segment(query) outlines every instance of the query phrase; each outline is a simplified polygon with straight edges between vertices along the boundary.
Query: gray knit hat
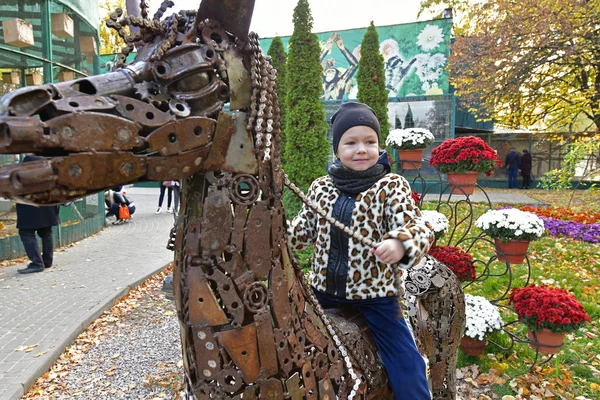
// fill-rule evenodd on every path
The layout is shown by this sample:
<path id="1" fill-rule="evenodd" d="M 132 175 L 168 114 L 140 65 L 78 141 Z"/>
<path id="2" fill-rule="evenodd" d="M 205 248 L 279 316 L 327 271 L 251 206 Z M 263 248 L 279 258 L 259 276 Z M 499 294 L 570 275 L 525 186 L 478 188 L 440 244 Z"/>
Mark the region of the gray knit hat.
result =
<path id="1" fill-rule="evenodd" d="M 355 126 L 367 126 L 373 129 L 377 134 L 379 141 L 380 139 L 380 126 L 374 111 L 368 106 L 364 104 L 356 102 L 348 102 L 342 104 L 332 117 L 331 120 L 332 125 L 333 147 L 334 155 L 337 151 L 339 142 L 343 134 L 349 129 Z"/>

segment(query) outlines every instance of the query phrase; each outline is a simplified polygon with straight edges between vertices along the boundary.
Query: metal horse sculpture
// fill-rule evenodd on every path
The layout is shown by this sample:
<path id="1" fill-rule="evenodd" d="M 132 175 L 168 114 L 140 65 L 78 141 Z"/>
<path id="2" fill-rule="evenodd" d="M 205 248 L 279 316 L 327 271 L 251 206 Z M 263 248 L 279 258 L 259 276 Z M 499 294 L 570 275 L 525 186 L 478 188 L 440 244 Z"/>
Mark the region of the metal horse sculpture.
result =
<path id="1" fill-rule="evenodd" d="M 247 35 L 254 1 L 204 0 L 197 11 L 180 12 L 160 20 L 171 2 L 165 1 L 152 20 L 147 19 L 147 10 L 142 1 L 142 18 L 120 18 L 119 9 L 109 22 L 127 39 L 123 57 L 135 46 L 138 50 L 135 61 L 110 73 L 61 83 L 18 89 L 0 99 L 0 153 L 33 152 L 47 159 L 0 169 L 0 196 L 37 204 L 58 204 L 115 186 L 140 181 L 183 179 L 181 213 L 168 244 L 175 253 L 174 289 L 180 327 L 188 393 L 198 399 L 244 398 L 282 399 L 389 398 L 387 378 L 367 329 L 357 316 L 323 312 L 288 248 L 282 197 L 285 177 L 280 165 L 279 110 L 276 94 L 276 72 L 261 52 L 256 34 Z M 408 307 L 417 343 L 429 362 L 434 399 L 454 399 L 457 346 L 464 327 L 464 305 L 460 284 L 445 266 L 428 259 L 406 274 Z M 125 24 L 140 28 L 135 34 L 126 35 Z M 223 112 L 224 103 L 229 103 L 229 112 Z"/>

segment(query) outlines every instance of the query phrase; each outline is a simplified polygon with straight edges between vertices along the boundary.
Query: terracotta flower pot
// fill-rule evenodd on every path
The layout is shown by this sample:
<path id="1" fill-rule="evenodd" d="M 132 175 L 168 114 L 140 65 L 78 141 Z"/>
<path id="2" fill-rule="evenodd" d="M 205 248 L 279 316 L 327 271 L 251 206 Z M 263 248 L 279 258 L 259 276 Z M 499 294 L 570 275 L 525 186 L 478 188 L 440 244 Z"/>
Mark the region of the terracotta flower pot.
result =
<path id="1" fill-rule="evenodd" d="M 563 344 L 564 340 L 565 332 L 555 333 L 548 329 L 545 328 L 541 331 L 537 332 L 533 332 L 530 330 L 528 330 L 528 337 L 530 340 L 529 344 L 532 349 L 537 350 L 541 353 L 550 354 L 554 354 L 558 352 Z"/>
<path id="2" fill-rule="evenodd" d="M 481 340 L 475 339 L 465 336 L 463 336 L 460 341 L 460 347 L 465 354 L 472 356 L 479 356 L 483 354 L 488 343 L 487 339 Z"/>
<path id="3" fill-rule="evenodd" d="M 477 183 L 477 179 L 478 171 L 469 171 L 465 173 L 448 172 L 447 175 L 451 190 L 452 194 L 468 195 L 473 194 L 475 187 Z"/>
<path id="4" fill-rule="evenodd" d="M 495 242 L 496 251 L 499 261 L 507 261 L 512 264 L 520 264 L 524 262 L 526 256 L 528 251 L 529 241 L 523 240 L 513 240 L 505 243 L 498 240 L 494 238 Z"/>
<path id="5" fill-rule="evenodd" d="M 423 155 L 423 149 L 406 150 L 402 149 L 397 149 L 399 159 L 401 162 L 401 168 L 405 170 L 409 170 L 418 169 L 421 167 Z M 402 162 L 406 160 L 408 162 Z"/>

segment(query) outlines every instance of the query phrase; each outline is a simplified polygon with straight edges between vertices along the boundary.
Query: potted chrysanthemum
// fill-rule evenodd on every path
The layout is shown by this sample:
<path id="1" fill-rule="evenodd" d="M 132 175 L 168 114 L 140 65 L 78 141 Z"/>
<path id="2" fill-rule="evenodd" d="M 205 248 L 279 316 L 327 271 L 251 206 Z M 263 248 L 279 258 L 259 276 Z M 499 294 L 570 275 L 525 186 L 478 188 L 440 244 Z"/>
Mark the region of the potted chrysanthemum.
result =
<path id="1" fill-rule="evenodd" d="M 437 211 L 431 210 L 422 210 L 422 219 L 430 224 L 434 233 L 436 241 L 443 237 L 448 231 L 449 227 L 449 222 L 445 215 Z"/>
<path id="2" fill-rule="evenodd" d="M 591 319 L 589 315 L 575 297 L 563 289 L 549 287 L 545 285 L 538 286 L 534 284 L 521 288 L 514 288 L 509 295 L 509 304 L 513 305 L 520 321 L 527 326 L 531 347 L 543 353 L 553 354 L 557 352 L 562 344 L 566 333 L 574 331 L 578 329 Z"/>
<path id="3" fill-rule="evenodd" d="M 430 164 L 439 171 L 448 175 L 448 181 L 451 185 L 451 192 L 454 194 L 472 194 L 477 181 L 477 176 L 479 172 L 483 172 L 490 177 L 496 167 L 502 165 L 497 158 L 497 152 L 492 148 L 481 138 L 472 136 L 466 136 L 452 139 L 448 139 L 432 150 Z"/>
<path id="4" fill-rule="evenodd" d="M 502 328 L 504 323 L 497 307 L 483 297 L 465 294 L 465 303 L 466 323 L 464 335 L 460 343 L 460 347 L 466 354 L 474 356 L 482 355 L 487 344 L 487 336 L 491 333 Z"/>
<path id="5" fill-rule="evenodd" d="M 395 129 L 390 132 L 386 140 L 386 145 L 392 147 L 397 150 L 403 169 L 415 169 L 420 168 L 422 161 L 422 156 L 423 150 L 431 144 L 432 144 L 435 139 L 434 135 L 429 130 L 422 128 L 407 128 L 405 129 Z"/>
<path id="6" fill-rule="evenodd" d="M 545 230 L 543 220 L 536 215 L 536 214 L 511 208 L 496 210 L 490 210 L 485 213 L 476 220 L 475 226 L 481 229 L 491 237 L 495 239 L 496 252 L 500 261 L 507 261 L 513 264 L 519 264 L 524 261 L 530 241 L 538 239 L 542 236 Z"/>
<path id="7" fill-rule="evenodd" d="M 433 246 L 429 251 L 429 255 L 430 255 L 447 266 L 457 277 L 461 282 L 474 281 L 476 278 L 476 269 L 473 257 L 465 251 L 455 246 Z"/>

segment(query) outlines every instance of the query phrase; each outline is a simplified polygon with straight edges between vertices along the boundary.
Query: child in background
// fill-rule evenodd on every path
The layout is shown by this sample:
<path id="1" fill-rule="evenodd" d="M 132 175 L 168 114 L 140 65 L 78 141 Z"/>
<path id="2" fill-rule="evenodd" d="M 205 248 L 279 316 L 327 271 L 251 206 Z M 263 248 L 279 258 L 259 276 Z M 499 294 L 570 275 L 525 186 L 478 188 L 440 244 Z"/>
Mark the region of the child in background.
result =
<path id="1" fill-rule="evenodd" d="M 418 263 L 429 248 L 434 238 L 433 232 L 422 219 L 420 211 L 413 201 L 409 184 L 403 177 L 392 173 L 387 152 L 379 150 L 380 134 L 379 123 L 373 109 L 361 103 L 349 102 L 342 105 L 332 118 L 333 149 L 337 159 L 330 167 L 327 175 L 317 179 L 312 184 L 308 193 L 309 200 L 323 208 L 327 213 L 353 230 L 378 243 L 373 248 L 369 248 L 328 223 L 325 218 L 305 206 L 289 225 L 288 230 L 290 246 L 298 250 L 314 244 L 310 281 L 316 296 L 323 308 L 353 307 L 359 310 L 367 322 L 389 377 L 389 382 L 397 400 L 418 400 L 431 399 L 427 381 L 425 363 L 418 351 L 411 333 L 400 311 L 397 287 L 403 284 L 399 268 L 406 269 Z"/>

